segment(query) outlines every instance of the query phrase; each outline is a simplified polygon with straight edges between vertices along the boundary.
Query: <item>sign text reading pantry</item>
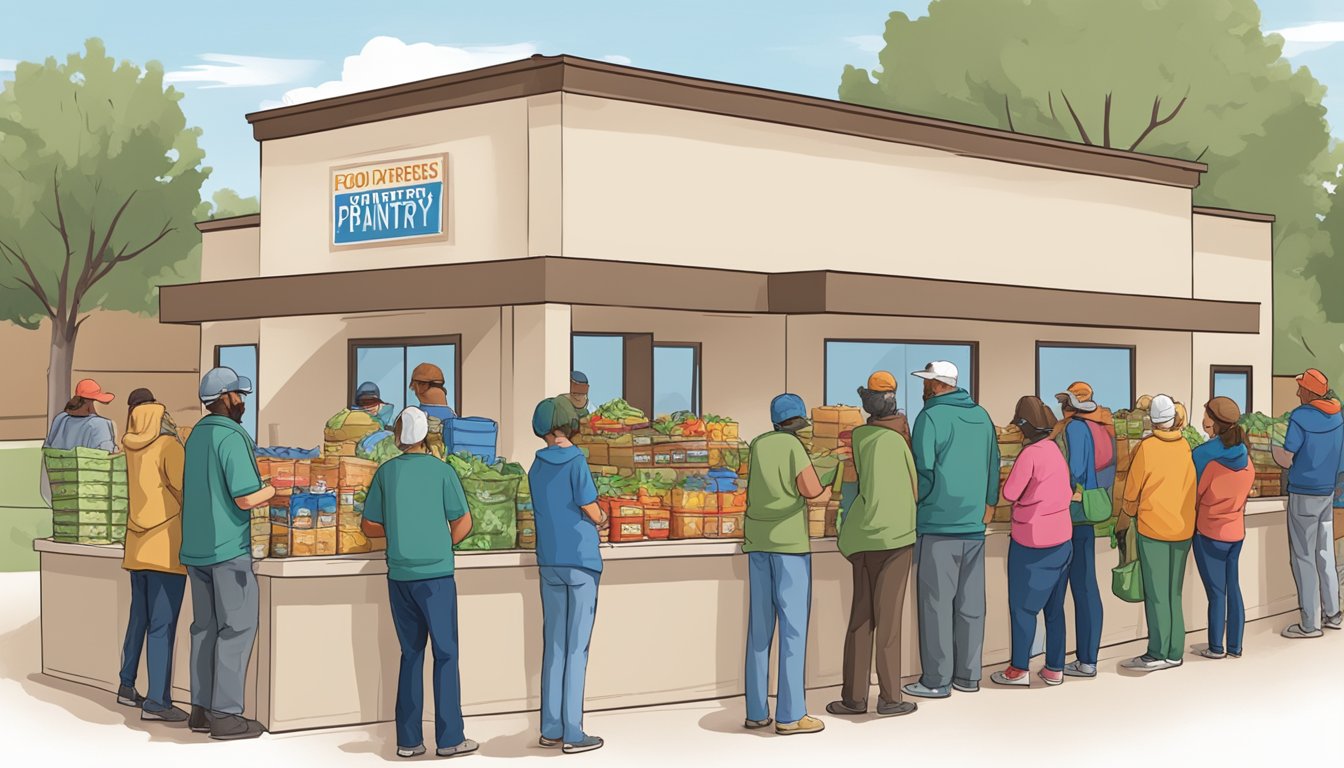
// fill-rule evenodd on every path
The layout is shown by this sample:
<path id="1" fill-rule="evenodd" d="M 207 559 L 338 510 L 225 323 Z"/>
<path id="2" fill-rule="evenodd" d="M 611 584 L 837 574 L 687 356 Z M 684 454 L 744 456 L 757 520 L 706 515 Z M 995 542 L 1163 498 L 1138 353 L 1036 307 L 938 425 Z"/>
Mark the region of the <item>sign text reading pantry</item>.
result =
<path id="1" fill-rule="evenodd" d="M 336 170 L 332 172 L 333 242 L 337 246 L 383 240 L 416 238 L 439 235 L 443 230 L 443 158 L 428 159 L 370 165 Z"/>

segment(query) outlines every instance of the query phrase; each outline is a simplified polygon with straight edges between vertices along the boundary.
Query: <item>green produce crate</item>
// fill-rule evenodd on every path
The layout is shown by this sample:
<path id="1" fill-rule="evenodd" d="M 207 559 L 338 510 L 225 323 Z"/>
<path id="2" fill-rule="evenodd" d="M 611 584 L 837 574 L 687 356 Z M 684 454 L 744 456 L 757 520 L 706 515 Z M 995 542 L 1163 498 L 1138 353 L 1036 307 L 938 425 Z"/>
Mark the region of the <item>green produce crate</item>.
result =
<path id="1" fill-rule="evenodd" d="M 54 510 L 52 518 L 54 524 L 109 524 L 114 521 L 112 517 L 115 513 L 105 510 Z"/>
<path id="2" fill-rule="evenodd" d="M 111 473 L 114 466 L 114 456 L 104 451 L 82 447 L 69 450 L 43 449 L 44 461 L 49 472 L 73 470 Z M 125 471 L 125 455 L 119 455 L 120 460 L 119 465 L 121 472 Z"/>
<path id="3" fill-rule="evenodd" d="M 128 520 L 128 512 L 124 511 L 112 512 L 110 515 L 110 523 L 114 526 L 118 526 L 124 530 Z"/>
<path id="4" fill-rule="evenodd" d="M 48 467 L 48 480 L 53 484 L 60 483 L 64 484 L 93 483 L 111 484 L 113 480 L 113 475 L 110 470 L 67 469 L 63 470 L 55 470 Z"/>
<path id="5" fill-rule="evenodd" d="M 53 500 L 52 507 L 54 512 L 98 512 L 104 515 L 110 512 L 127 512 L 129 508 L 129 499 L 104 497 L 100 499 L 81 498 L 77 499 Z"/>
<path id="6" fill-rule="evenodd" d="M 84 482 L 51 482 L 51 492 L 53 501 L 72 499 L 106 499 L 113 496 L 113 487 L 110 482 L 100 481 L 88 481 Z"/>
<path id="7" fill-rule="evenodd" d="M 104 524 L 102 525 L 54 525 L 54 531 L 53 540 L 64 543 L 97 544 L 109 544 L 123 542 L 125 529 Z"/>

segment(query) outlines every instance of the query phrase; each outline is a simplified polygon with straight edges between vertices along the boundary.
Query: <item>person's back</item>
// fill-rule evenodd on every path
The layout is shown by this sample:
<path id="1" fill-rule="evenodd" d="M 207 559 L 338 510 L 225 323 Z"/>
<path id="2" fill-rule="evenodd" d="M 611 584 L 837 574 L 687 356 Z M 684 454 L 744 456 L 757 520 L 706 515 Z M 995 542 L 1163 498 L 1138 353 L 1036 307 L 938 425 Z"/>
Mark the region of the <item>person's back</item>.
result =
<path id="1" fill-rule="evenodd" d="M 185 450 L 168 420 L 164 406 L 157 403 L 145 403 L 131 410 L 129 428 L 123 439 L 126 455 L 130 502 L 125 545 L 124 567 L 130 570 L 142 569 L 185 574 L 179 558 L 182 536 L 182 491 L 185 457 Z"/>
<path id="2" fill-rule="evenodd" d="M 452 536 L 448 523 L 467 512 L 465 495 L 459 478 L 449 465 L 428 453 L 404 453 L 387 461 L 376 471 L 365 500 L 375 496 L 378 507 L 375 521 L 386 530 L 388 577 L 394 581 L 417 581 L 453 575 L 455 566 Z"/>
<path id="3" fill-rule="evenodd" d="M 1341 453 L 1344 449 L 1344 422 L 1337 401 L 1317 400 L 1298 407 L 1292 412 L 1284 447 L 1294 458 L 1288 472 L 1288 489 L 1290 493 L 1312 496 L 1333 496 L 1341 462 Z"/>
<path id="4" fill-rule="evenodd" d="M 539 451 L 527 475 L 533 503 L 536 531 L 536 553 L 538 565 L 546 567 L 575 567 L 597 572 L 603 570 L 600 556 L 598 528 L 585 515 L 580 507 L 597 502 L 597 495 L 586 461 L 579 447 L 570 446 L 549 446 Z"/>
<path id="5" fill-rule="evenodd" d="M 1193 451 L 1198 479 L 1196 498 L 1196 530 L 1213 541 L 1234 542 L 1243 540 L 1245 536 L 1245 507 L 1255 481 L 1255 469 L 1251 463 L 1245 446 L 1239 443 L 1229 448 L 1216 439 L 1206 442 Z"/>
<path id="6" fill-rule="evenodd" d="M 238 507 L 234 500 L 258 492 L 263 486 L 255 464 L 255 449 L 249 435 L 237 422 L 223 415 L 209 414 L 192 429 L 185 446 L 182 506 L 182 536 L 181 560 L 185 565 L 208 566 L 250 554 L 250 513 Z"/>
<path id="7" fill-rule="evenodd" d="M 947 536 L 983 536 L 985 528 L 984 517 L 986 506 L 992 506 L 998 501 L 999 454 L 993 424 L 987 412 L 973 401 L 965 390 L 958 389 L 929 399 L 917 418 L 913 435 L 915 462 L 919 477 L 919 491 L 917 525 L 919 533 Z"/>
<path id="8" fill-rule="evenodd" d="M 112 452 L 116 452 L 115 426 L 111 420 L 96 414 L 76 415 L 62 411 L 54 419 L 44 447 L 62 450 L 68 450 L 81 447 L 101 450 Z"/>
<path id="9" fill-rule="evenodd" d="M 838 537 L 838 548 L 847 558 L 858 552 L 892 550 L 913 544 L 915 539 L 916 483 L 914 460 L 903 436 L 888 427 L 868 425 L 855 429 L 852 436 L 855 467 L 858 475 L 859 492 L 852 505 L 844 513 Z"/>
<path id="10" fill-rule="evenodd" d="M 775 430 L 758 437 L 749 445 L 750 465 L 747 487 L 747 506 L 744 523 L 744 552 L 771 552 L 785 554 L 805 554 L 810 552 L 805 501 L 798 488 L 798 478 L 811 463 L 802 442 L 793 433 Z"/>
<path id="11" fill-rule="evenodd" d="M 1195 523 L 1196 477 L 1190 446 L 1179 431 L 1156 429 L 1153 435 L 1143 440 L 1134 457 L 1127 482 L 1125 497 L 1138 503 L 1138 534 L 1157 541 L 1187 541 L 1193 536 Z"/>

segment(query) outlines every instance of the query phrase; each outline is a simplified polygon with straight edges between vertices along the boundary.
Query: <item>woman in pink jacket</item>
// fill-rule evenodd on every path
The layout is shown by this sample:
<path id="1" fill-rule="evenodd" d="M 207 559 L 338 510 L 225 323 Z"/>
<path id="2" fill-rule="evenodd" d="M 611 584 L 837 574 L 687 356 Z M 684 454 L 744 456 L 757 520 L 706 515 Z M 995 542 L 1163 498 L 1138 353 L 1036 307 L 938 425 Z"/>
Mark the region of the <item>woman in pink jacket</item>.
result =
<path id="1" fill-rule="evenodd" d="M 1003 490 L 1004 498 L 1013 504 L 1008 570 L 1012 665 L 991 677 L 994 683 L 1009 686 L 1030 686 L 1029 665 L 1038 616 L 1044 610 L 1046 627 L 1046 664 L 1039 676 L 1049 685 L 1061 685 L 1065 663 L 1067 630 L 1064 609 L 1072 553 L 1071 493 L 1069 468 L 1058 444 L 1049 438 L 1057 419 L 1038 397 L 1020 398 L 1013 423 L 1023 434 L 1025 447 L 1014 464 Z"/>

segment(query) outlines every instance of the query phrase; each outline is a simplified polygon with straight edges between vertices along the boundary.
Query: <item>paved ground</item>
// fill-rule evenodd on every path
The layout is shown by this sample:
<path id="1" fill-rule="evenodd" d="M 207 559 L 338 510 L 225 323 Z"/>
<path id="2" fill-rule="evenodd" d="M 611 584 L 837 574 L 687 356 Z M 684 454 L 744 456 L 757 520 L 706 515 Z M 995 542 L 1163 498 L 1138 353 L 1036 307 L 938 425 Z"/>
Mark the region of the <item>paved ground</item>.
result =
<path id="1" fill-rule="evenodd" d="M 788 738 L 746 733 L 739 728 L 743 715 L 741 700 L 592 714 L 588 728 L 610 742 L 606 750 L 569 758 L 535 748 L 536 715 L 468 719 L 468 734 L 483 744 L 481 753 L 463 764 L 536 763 L 550 759 L 582 766 L 679 765 L 825 765 L 837 760 L 938 760 L 945 764 L 1134 766 L 1172 764 L 1179 756 L 1191 765 L 1243 765 L 1276 762 L 1293 755 L 1300 762 L 1327 764 L 1337 760 L 1340 726 L 1344 724 L 1344 631 L 1317 640 L 1287 641 L 1276 634 L 1293 619 L 1286 616 L 1254 623 L 1248 628 L 1247 655 L 1239 660 L 1189 659 L 1184 667 L 1143 677 L 1118 670 L 1118 662 L 1142 650 L 1138 645 L 1105 650 L 1101 676 L 1091 681 L 1068 681 L 1062 687 L 1002 690 L 988 685 L 981 693 L 921 704 L 920 711 L 906 718 L 847 720 L 826 716 L 826 733 Z M 396 762 L 392 727 L 387 725 L 268 736 L 253 742 L 220 744 L 170 726 L 144 724 L 104 692 L 39 676 L 38 574 L 0 574 L 0 726 L 7 758 L 33 756 L 33 764 L 121 766 L 176 765 L 206 766 L 375 765 Z M 822 712 L 834 689 L 809 696 L 812 712 Z M 1190 644 L 1197 647 L 1204 639 L 1192 634 Z"/>

